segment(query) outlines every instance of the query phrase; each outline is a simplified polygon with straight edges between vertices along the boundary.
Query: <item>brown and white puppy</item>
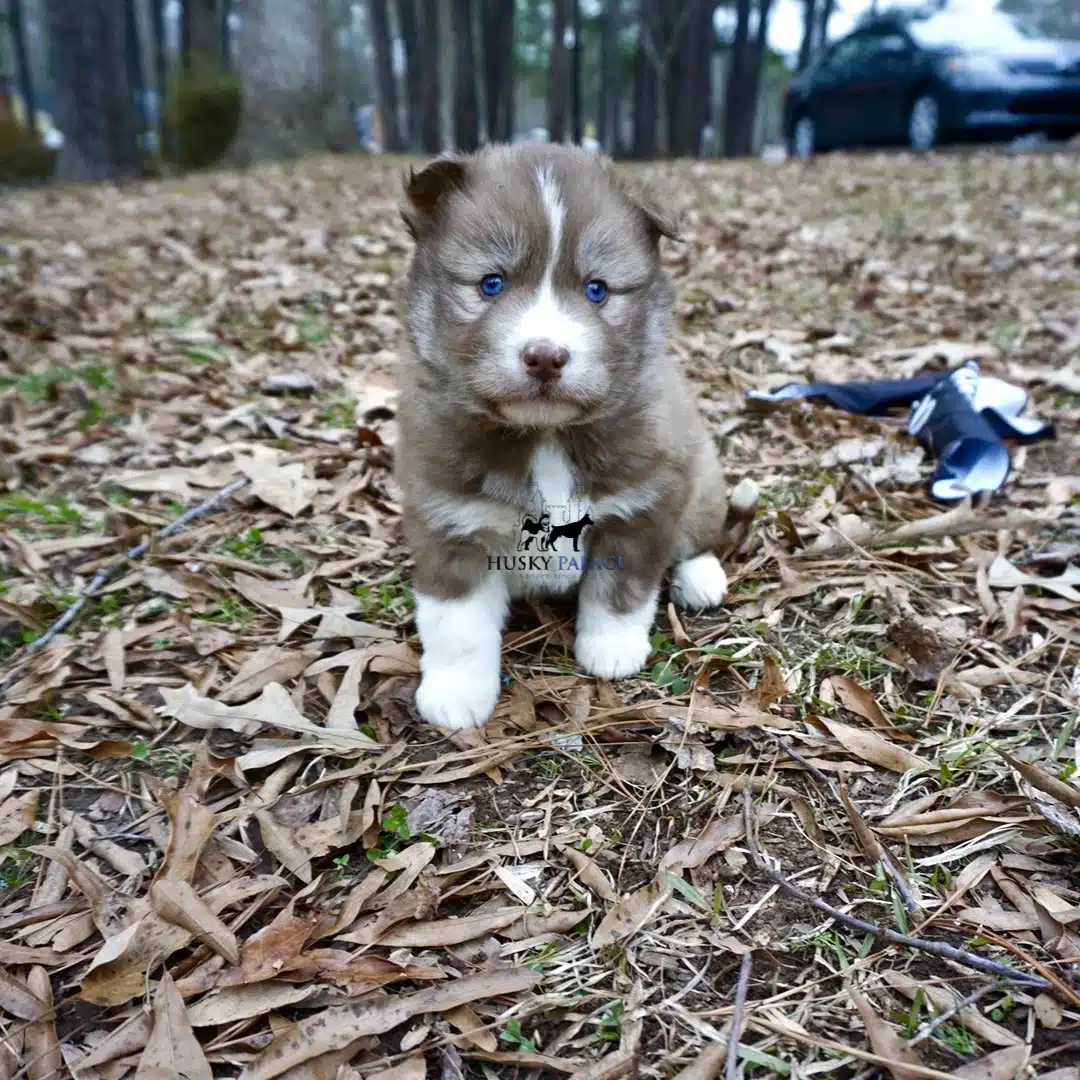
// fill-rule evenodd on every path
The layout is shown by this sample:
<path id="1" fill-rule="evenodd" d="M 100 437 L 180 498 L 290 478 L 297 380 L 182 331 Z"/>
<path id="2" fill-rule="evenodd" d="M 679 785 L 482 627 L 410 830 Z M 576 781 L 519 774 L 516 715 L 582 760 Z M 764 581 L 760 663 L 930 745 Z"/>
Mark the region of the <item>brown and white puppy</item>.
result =
<path id="1" fill-rule="evenodd" d="M 423 654 L 417 709 L 426 721 L 449 729 L 481 726 L 488 720 L 499 697 L 501 636 L 511 597 L 578 590 L 575 656 L 585 672 L 607 679 L 627 677 L 644 667 L 663 574 L 673 565 L 672 594 L 677 603 L 693 609 L 713 607 L 725 596 L 727 578 L 713 550 L 725 543 L 728 503 L 720 464 L 687 382 L 666 351 L 673 290 L 659 259 L 659 237 L 676 235 L 654 207 L 631 193 L 610 162 L 584 150 L 553 145 L 492 146 L 468 157 L 439 159 L 408 178 L 402 215 L 416 244 L 407 282 L 408 352 L 400 392 L 397 474 L 403 492 L 405 537 L 415 557 L 416 618 Z M 732 496 L 738 513 L 747 517 L 757 500 L 756 488 L 743 483 Z"/>

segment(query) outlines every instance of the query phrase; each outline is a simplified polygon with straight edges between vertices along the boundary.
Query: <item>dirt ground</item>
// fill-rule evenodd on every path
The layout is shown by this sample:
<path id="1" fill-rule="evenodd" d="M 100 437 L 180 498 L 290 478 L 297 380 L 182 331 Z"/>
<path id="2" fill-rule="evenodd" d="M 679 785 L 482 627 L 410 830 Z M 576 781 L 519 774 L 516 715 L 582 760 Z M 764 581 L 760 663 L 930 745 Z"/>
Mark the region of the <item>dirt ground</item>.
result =
<path id="1" fill-rule="evenodd" d="M 694 377 L 732 479 L 754 478 L 763 506 L 740 550 L 726 554 L 730 602 L 704 617 L 678 617 L 663 598 L 647 673 L 612 685 L 584 678 L 572 662 L 572 607 L 537 604 L 517 608 L 504 647 L 505 695 L 486 730 L 444 738 L 411 712 L 419 659 L 392 466 L 406 234 L 397 216 L 403 160 L 335 158 L 114 189 L 48 189 L 0 198 L 0 1047 L 0 1078 L 315 1078 L 718 1077 L 735 1017 L 737 1065 L 746 1077 L 1080 1077 L 1077 713 L 1080 708 L 1080 155 L 1065 152 L 831 156 L 800 164 L 678 162 L 639 168 L 683 222 L 683 242 L 663 248 L 678 294 L 671 355 Z M 904 414 L 873 420 L 806 403 L 753 407 L 744 394 L 797 381 L 904 377 L 968 361 L 1029 391 L 1028 413 L 1054 421 L 1056 439 L 1014 446 L 1005 489 L 976 507 L 936 505 L 926 493 L 935 464 L 904 431 Z M 105 570 L 73 621 L 35 652 L 33 644 Z M 734 1007 L 740 968 L 748 977 L 745 1008 Z"/>

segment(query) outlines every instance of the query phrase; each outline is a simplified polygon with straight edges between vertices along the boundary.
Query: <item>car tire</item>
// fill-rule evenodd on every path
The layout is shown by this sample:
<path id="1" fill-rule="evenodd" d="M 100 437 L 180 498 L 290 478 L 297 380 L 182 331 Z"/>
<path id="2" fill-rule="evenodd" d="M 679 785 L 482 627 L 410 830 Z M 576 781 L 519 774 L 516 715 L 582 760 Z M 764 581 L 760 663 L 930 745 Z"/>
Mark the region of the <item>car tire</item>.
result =
<path id="1" fill-rule="evenodd" d="M 816 126 L 812 118 L 806 113 L 797 118 L 793 126 L 790 143 L 790 152 L 792 157 L 802 160 L 812 157 L 818 150 Z"/>
<path id="2" fill-rule="evenodd" d="M 923 93 L 914 100 L 908 113 L 907 137 L 909 146 L 913 149 L 922 152 L 930 151 L 939 144 L 941 133 L 941 111 L 937 97 L 931 93 Z"/>

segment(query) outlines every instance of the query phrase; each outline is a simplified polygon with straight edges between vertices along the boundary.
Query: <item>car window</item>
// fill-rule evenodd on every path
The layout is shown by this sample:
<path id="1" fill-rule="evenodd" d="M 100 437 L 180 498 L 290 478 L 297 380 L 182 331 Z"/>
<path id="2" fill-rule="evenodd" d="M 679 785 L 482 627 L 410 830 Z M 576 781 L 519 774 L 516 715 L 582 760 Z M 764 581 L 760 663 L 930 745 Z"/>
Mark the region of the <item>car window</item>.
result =
<path id="1" fill-rule="evenodd" d="M 831 74 L 843 74 L 853 68 L 864 57 L 874 52 L 870 36 L 864 33 L 859 33 L 842 40 L 836 44 L 825 58 L 824 68 Z"/>

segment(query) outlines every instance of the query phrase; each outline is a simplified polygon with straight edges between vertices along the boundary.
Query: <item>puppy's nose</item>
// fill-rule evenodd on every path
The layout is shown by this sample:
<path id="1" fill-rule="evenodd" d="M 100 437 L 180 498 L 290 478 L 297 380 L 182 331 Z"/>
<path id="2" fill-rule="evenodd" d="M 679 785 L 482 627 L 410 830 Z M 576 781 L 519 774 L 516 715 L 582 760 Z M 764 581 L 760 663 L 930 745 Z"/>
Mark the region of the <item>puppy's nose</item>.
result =
<path id="1" fill-rule="evenodd" d="M 521 356 L 526 370 L 529 375 L 543 382 L 552 382 L 558 380 L 569 359 L 569 353 L 567 349 L 559 347 L 548 341 L 541 341 L 530 344 L 522 351 Z"/>

